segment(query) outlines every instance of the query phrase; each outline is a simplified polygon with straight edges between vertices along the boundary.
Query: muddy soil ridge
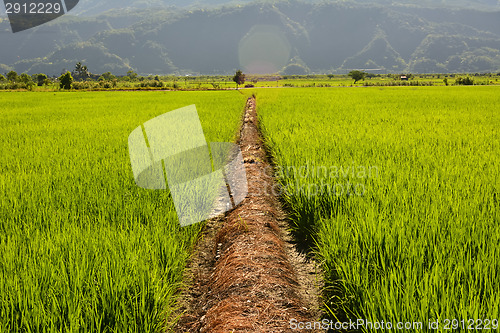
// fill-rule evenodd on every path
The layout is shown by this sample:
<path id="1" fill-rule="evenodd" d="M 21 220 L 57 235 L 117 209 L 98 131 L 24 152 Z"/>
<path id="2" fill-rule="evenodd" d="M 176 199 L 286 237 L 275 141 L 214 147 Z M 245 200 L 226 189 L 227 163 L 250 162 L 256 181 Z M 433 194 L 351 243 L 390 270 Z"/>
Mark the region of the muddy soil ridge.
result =
<path id="1" fill-rule="evenodd" d="M 290 322 L 295 321 L 309 322 L 320 320 L 321 315 L 319 303 L 321 284 L 321 274 L 316 263 L 308 259 L 296 250 L 291 236 L 288 232 L 286 215 L 280 205 L 275 189 L 275 182 L 259 129 L 255 96 L 247 100 L 239 143 L 245 164 L 248 186 L 248 194 L 245 200 L 233 210 L 208 222 L 202 238 L 198 244 L 194 255 L 187 269 L 189 285 L 184 291 L 182 299 L 182 314 L 174 332 L 291 332 Z"/>

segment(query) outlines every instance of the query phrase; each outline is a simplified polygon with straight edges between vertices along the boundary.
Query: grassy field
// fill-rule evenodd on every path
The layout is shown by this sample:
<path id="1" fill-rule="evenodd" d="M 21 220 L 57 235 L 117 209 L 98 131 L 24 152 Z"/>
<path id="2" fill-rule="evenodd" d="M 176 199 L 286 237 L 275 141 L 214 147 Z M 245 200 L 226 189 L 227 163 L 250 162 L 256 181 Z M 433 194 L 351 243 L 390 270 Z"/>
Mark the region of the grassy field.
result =
<path id="1" fill-rule="evenodd" d="M 402 82 L 397 75 L 383 75 L 359 81 L 354 85 L 352 79 L 346 75 L 335 75 L 330 78 L 326 75 L 305 75 L 301 76 L 281 75 L 255 76 L 247 75 L 245 85 L 250 84 L 256 87 L 330 87 L 356 86 L 371 85 L 380 85 L 415 84 L 425 85 L 444 86 L 444 78 L 447 78 L 449 85 L 454 85 L 456 77 L 470 77 L 474 79 L 474 84 L 479 85 L 500 85 L 500 75 L 496 74 L 487 75 L 461 74 L 416 74 L 408 82 Z M 180 89 L 214 89 L 215 86 L 219 89 L 231 89 L 236 87 L 231 76 L 225 77 L 219 77 L 197 76 L 173 78 L 168 76 L 159 78 L 166 87 L 176 87 Z M 124 85 L 134 86 L 134 82 L 123 82 Z"/>
<path id="2" fill-rule="evenodd" d="M 310 244 L 322 263 L 327 281 L 325 304 L 333 319 L 362 319 L 373 322 L 389 321 L 395 326 L 398 322 L 422 323 L 426 332 L 429 320 L 440 320 L 440 332 L 447 328 L 469 326 L 473 319 L 483 320 L 482 327 L 493 329 L 493 323 L 484 320 L 499 319 L 500 251 L 500 91 L 498 87 L 398 87 L 392 88 L 326 89 L 274 89 L 256 90 L 262 129 L 275 161 L 285 203 L 291 211 L 297 237 L 304 242 Z M 446 319 L 466 320 L 457 324 Z M 420 331 L 414 326 L 408 331 Z M 479 327 L 480 321 L 470 327 Z"/>
<path id="3" fill-rule="evenodd" d="M 247 84 L 259 88 L 298 87 L 327 87 L 366 86 L 396 86 L 400 85 L 439 86 L 445 86 L 444 78 L 446 78 L 448 85 L 454 85 L 457 78 L 471 77 L 474 81 L 474 85 L 500 85 L 500 73 L 490 74 L 465 74 L 418 74 L 412 75 L 409 81 L 401 81 L 397 74 L 381 74 L 377 76 L 367 78 L 354 84 L 354 80 L 346 75 L 334 75 L 330 77 L 323 75 L 247 75 L 245 84 L 238 86 L 242 88 Z M 78 90 L 222 90 L 235 89 L 236 85 L 233 81 L 231 76 L 152 76 L 136 78 L 132 80 L 127 76 L 101 81 L 94 80 L 80 81 L 74 81 L 71 89 Z M 7 81 L 0 81 L 0 90 L 25 90 L 30 89 L 34 91 L 60 91 L 59 83 L 54 80 L 47 86 L 38 86 L 34 84 L 30 87 L 23 83 L 12 84 Z"/>
<path id="4" fill-rule="evenodd" d="M 413 87 L 337 89 L 273 89 L 245 90 L 245 94 L 256 93 L 262 129 L 275 161 L 283 199 L 293 218 L 295 234 L 303 244 L 309 244 L 322 263 L 327 281 L 325 307 L 333 319 L 360 318 L 373 322 L 423 322 L 440 320 L 442 332 L 447 319 L 467 320 L 456 325 L 469 325 L 468 319 L 499 319 L 500 251 L 500 100 L 499 87 L 484 87 Z M 195 103 L 208 141 L 229 141 L 234 140 L 246 96 L 234 91 L 211 92 L 0 92 L 0 253 L 0 332 L 33 331 L 61 332 L 156 332 L 166 327 L 173 318 L 178 287 L 182 284 L 182 271 L 202 224 L 180 228 L 170 195 L 165 192 L 139 189 L 134 183 L 128 155 L 127 140 L 131 130 L 159 114 Z"/>
<path id="5" fill-rule="evenodd" d="M 155 116 L 195 103 L 208 141 L 230 141 L 235 139 L 245 101 L 241 93 L 230 92 L 134 92 L 62 93 L 0 93 L 0 211 L 0 332 L 156 332 L 167 326 L 175 306 L 175 296 L 182 279 L 182 273 L 192 245 L 199 232 L 201 224 L 183 228 L 179 226 L 171 198 L 165 191 L 148 191 L 135 186 L 128 155 L 127 138 L 133 129 Z"/>

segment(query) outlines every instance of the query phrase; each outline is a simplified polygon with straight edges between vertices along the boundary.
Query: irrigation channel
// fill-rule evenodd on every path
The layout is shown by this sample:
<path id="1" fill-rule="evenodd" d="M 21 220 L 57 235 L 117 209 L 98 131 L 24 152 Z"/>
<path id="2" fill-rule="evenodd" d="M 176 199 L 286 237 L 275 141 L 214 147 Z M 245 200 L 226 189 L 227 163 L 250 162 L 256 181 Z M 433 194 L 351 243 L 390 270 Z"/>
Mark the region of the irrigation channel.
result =
<path id="1" fill-rule="evenodd" d="M 247 101 L 239 141 L 245 165 L 248 185 L 248 195 L 239 206 L 224 215 L 209 220 L 197 245 L 186 272 L 187 283 L 181 298 L 181 317 L 174 332 L 291 332 L 290 324 L 292 320 L 307 322 L 319 320 L 321 316 L 319 301 L 321 286 L 321 275 L 317 264 L 298 251 L 288 230 L 287 218 L 274 191 L 275 182 L 259 129 L 255 98 L 251 97 Z"/>

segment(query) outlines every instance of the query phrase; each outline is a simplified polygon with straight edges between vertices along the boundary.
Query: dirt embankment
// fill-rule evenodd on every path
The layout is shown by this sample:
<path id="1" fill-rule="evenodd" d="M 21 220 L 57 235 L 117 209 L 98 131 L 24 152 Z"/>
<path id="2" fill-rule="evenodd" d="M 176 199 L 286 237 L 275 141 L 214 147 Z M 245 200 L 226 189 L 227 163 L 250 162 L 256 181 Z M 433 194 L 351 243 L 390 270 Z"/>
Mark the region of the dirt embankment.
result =
<path id="1" fill-rule="evenodd" d="M 248 186 L 248 196 L 240 205 L 226 215 L 209 221 L 203 237 L 200 241 L 188 270 L 191 285 L 184 291 L 183 306 L 183 313 L 175 332 L 291 332 L 290 324 L 291 320 L 304 321 L 314 321 L 320 319 L 319 300 L 321 287 L 317 265 L 295 250 L 292 238 L 286 230 L 287 226 L 286 216 L 272 190 L 275 183 L 262 141 L 257 120 L 255 98 L 248 98 L 244 121 L 241 131 L 239 143 L 245 163 Z"/>

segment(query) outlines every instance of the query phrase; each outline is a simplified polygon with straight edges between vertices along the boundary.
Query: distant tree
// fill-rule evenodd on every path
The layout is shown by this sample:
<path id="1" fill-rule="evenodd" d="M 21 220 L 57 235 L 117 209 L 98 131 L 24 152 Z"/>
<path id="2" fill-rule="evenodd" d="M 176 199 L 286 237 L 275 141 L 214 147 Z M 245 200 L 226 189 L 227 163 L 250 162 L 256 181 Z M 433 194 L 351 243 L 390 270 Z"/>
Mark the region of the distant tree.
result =
<path id="1" fill-rule="evenodd" d="M 217 77 L 212 77 L 211 80 L 210 84 L 212 85 L 214 89 L 219 89 L 220 87 L 220 83 L 217 81 L 221 79 Z"/>
<path id="2" fill-rule="evenodd" d="M 46 74 L 40 73 L 38 74 L 35 75 L 35 76 L 38 86 L 41 86 L 45 84 L 45 82 L 48 78 Z"/>
<path id="3" fill-rule="evenodd" d="M 30 80 L 26 85 L 27 89 L 31 91 L 33 90 L 36 85 L 34 81 Z"/>
<path id="4" fill-rule="evenodd" d="M 327 74 L 327 76 L 330 80 L 331 79 L 335 76 L 332 74 Z"/>
<path id="5" fill-rule="evenodd" d="M 136 80 L 138 76 L 139 75 L 132 70 L 129 70 L 127 73 L 127 75 L 130 79 L 132 81 Z"/>
<path id="6" fill-rule="evenodd" d="M 245 83 L 245 74 L 243 74 L 241 70 L 237 70 L 233 78 L 233 80 L 237 85 L 237 90 L 239 86 Z"/>
<path id="7" fill-rule="evenodd" d="M 9 71 L 11 72 L 7 73 L 7 80 L 11 82 L 15 82 L 18 81 L 18 76 L 17 72 L 13 71 Z"/>
<path id="8" fill-rule="evenodd" d="M 455 80 L 455 84 L 458 85 L 473 85 L 474 83 L 474 79 L 470 78 L 472 77 L 468 77 L 462 78 L 463 77 L 459 77 Z"/>
<path id="9" fill-rule="evenodd" d="M 358 70 L 353 70 L 349 72 L 348 76 L 349 76 L 354 80 L 354 84 L 359 81 L 364 79 L 366 75 L 366 73 Z"/>
<path id="10" fill-rule="evenodd" d="M 449 85 L 448 80 L 446 77 L 443 79 L 444 84 L 447 86 Z"/>
<path id="11" fill-rule="evenodd" d="M 0 82 L 6 81 L 6 79 L 1 73 L 0 76 Z"/>
<path id="12" fill-rule="evenodd" d="M 111 72 L 105 72 L 107 73 L 103 73 L 101 76 L 104 80 L 108 81 L 112 81 L 112 80 L 116 79 L 116 75 L 115 77 Z"/>
<path id="13" fill-rule="evenodd" d="M 81 62 L 77 62 L 79 63 L 76 63 L 75 68 L 75 72 L 79 73 L 80 72 L 82 71 L 82 67 L 83 67 Z"/>
<path id="14" fill-rule="evenodd" d="M 71 89 L 71 85 L 73 81 L 73 78 L 70 72 L 68 70 L 67 72 L 59 77 L 60 85 L 61 88 L 64 89 L 68 90 Z"/>
<path id="15" fill-rule="evenodd" d="M 20 82 L 27 84 L 30 84 L 28 83 L 32 82 L 32 80 L 31 76 L 25 73 L 22 73 L 18 78 Z"/>
<path id="16" fill-rule="evenodd" d="M 90 77 L 90 73 L 86 65 L 82 65 L 82 64 L 83 63 L 79 62 L 75 65 L 75 69 L 74 74 L 77 79 L 80 80 L 86 79 Z"/>

